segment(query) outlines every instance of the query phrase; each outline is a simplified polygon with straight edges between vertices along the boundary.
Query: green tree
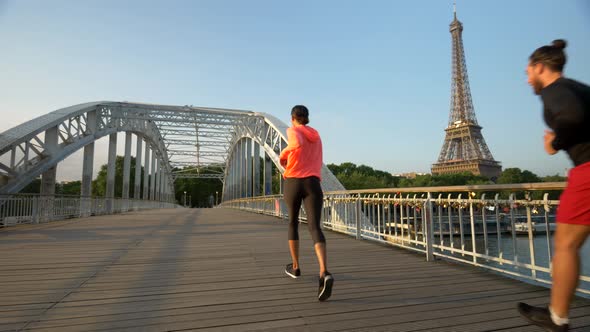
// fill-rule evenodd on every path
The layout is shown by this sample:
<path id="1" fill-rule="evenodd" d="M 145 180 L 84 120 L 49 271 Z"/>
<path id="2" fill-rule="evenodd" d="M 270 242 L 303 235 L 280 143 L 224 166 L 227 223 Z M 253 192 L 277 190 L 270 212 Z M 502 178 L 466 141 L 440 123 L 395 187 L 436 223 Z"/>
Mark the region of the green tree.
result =
<path id="1" fill-rule="evenodd" d="M 340 174 L 349 175 L 353 173 L 356 169 L 357 168 L 356 164 L 348 162 L 346 162 L 339 165 L 331 164 L 327 165 L 327 167 L 331 170 L 334 175 Z"/>
<path id="2" fill-rule="evenodd" d="M 345 188 L 349 190 L 358 189 L 369 189 L 383 187 L 383 183 L 377 177 L 365 175 L 361 173 L 357 172 L 353 172 L 352 174 L 348 175 L 339 174 L 337 177 L 338 179 Z"/>
<path id="3" fill-rule="evenodd" d="M 185 190 L 187 196 L 188 204 L 192 207 L 211 207 L 211 198 L 214 205 L 216 198 L 220 203 L 223 187 L 223 183 L 218 179 L 183 178 L 180 178 L 175 181 L 175 198 L 178 203 L 183 204 L 184 200 Z M 191 168 L 186 168 L 182 169 L 182 173 L 187 174 L 219 174 L 224 170 L 218 166 L 209 166 L 211 167 Z"/>
<path id="4" fill-rule="evenodd" d="M 79 196 L 81 193 L 81 181 L 71 181 L 69 182 L 63 182 L 56 184 L 56 194 L 58 195 L 62 195 Z"/>
<path id="5" fill-rule="evenodd" d="M 537 175 L 527 170 L 522 171 L 520 168 L 506 168 L 502 173 L 498 179 L 497 183 L 502 184 L 527 183 L 533 183 L 542 181 Z"/>
<path id="6" fill-rule="evenodd" d="M 564 182 L 568 179 L 566 177 L 556 174 L 554 175 L 546 176 L 540 179 L 544 182 Z M 561 190 L 554 190 L 552 191 L 548 191 L 549 196 L 548 198 L 552 200 L 558 200 L 562 192 Z"/>
<path id="7" fill-rule="evenodd" d="M 63 182 L 55 184 L 55 195 L 80 195 L 81 181 L 72 181 L 70 182 Z M 40 194 L 41 185 L 41 178 L 37 178 L 32 181 L 25 187 L 18 193 Z"/>
<path id="8" fill-rule="evenodd" d="M 566 177 L 556 174 L 554 175 L 546 176 L 541 178 L 542 181 L 545 182 L 564 182 L 568 179 Z"/>
<path id="9" fill-rule="evenodd" d="M 101 166 L 96 178 L 92 184 L 92 196 L 104 197 L 106 193 L 107 171 L 108 164 L 105 164 Z M 115 163 L 115 197 L 122 197 L 124 158 L 121 156 L 117 156 Z M 133 192 L 135 183 L 135 166 L 136 158 L 131 156 L 130 183 L 130 197 L 134 196 Z M 143 181 L 144 169 L 142 166 L 141 171 L 141 181 L 140 190 L 143 191 Z M 143 193 L 139 196 L 142 197 Z"/>
<path id="10" fill-rule="evenodd" d="M 468 172 L 461 173 L 448 174 L 434 175 L 429 174 L 416 176 L 414 179 L 404 179 L 400 180 L 399 187 L 422 187 L 445 186 L 471 185 L 482 184 L 489 184 L 492 182 L 487 178 L 479 175 L 475 175 Z"/>
<path id="11" fill-rule="evenodd" d="M 401 179 L 394 176 L 387 172 L 376 170 L 369 166 L 365 165 L 358 165 L 348 162 L 346 162 L 339 165 L 333 164 L 328 164 L 327 166 L 343 185 L 347 190 L 362 189 L 381 188 L 396 187 Z"/>
<path id="12" fill-rule="evenodd" d="M 271 188 L 272 188 L 271 194 L 275 195 L 280 194 L 280 181 L 282 181 L 282 174 L 281 174 L 279 169 L 273 164 L 272 165 L 272 184 Z"/>
<path id="13" fill-rule="evenodd" d="M 565 181 L 565 178 L 557 175 L 541 178 L 532 172 L 527 170 L 521 170 L 518 168 L 506 168 L 498 179 L 498 183 L 502 184 L 525 183 L 552 182 L 558 182 Z M 505 191 L 500 193 L 502 198 L 506 198 L 512 193 L 521 198 L 525 196 L 525 192 L 520 191 L 514 192 Z M 532 191 L 529 196 L 533 199 L 542 199 L 545 192 L 543 191 Z M 548 191 L 549 199 L 558 199 L 561 193 L 561 189 L 556 191 Z"/>
<path id="14" fill-rule="evenodd" d="M 39 178 L 37 178 L 33 180 L 18 193 L 40 194 L 41 180 L 40 178 Z"/>

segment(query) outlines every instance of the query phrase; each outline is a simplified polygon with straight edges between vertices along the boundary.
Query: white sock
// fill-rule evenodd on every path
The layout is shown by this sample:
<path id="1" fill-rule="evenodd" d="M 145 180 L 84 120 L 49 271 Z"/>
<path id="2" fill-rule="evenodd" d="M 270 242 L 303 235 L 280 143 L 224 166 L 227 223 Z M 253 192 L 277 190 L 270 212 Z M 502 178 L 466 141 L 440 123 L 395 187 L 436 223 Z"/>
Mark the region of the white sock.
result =
<path id="1" fill-rule="evenodd" d="M 552 309 L 553 308 L 549 307 L 549 311 L 551 316 L 552 321 L 557 325 L 560 326 L 567 324 L 569 324 L 569 320 L 566 316 L 566 318 L 562 318 L 557 315 Z"/>

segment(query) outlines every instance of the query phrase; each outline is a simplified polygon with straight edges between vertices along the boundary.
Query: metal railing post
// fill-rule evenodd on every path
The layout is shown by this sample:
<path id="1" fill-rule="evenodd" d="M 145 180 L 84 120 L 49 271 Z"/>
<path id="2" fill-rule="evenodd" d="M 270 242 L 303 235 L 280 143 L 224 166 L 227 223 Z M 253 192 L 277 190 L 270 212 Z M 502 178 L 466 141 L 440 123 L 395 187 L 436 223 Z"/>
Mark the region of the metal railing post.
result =
<path id="1" fill-rule="evenodd" d="M 516 194 L 512 193 L 509 195 L 510 213 L 510 223 L 513 246 L 513 261 L 518 263 L 519 260 L 517 248 L 517 243 L 515 227 L 515 220 L 514 222 L 515 216 L 514 217 L 515 211 L 515 205 L 514 201 L 515 199 L 515 195 Z"/>
<path id="2" fill-rule="evenodd" d="M 547 254 L 549 265 L 549 270 L 552 271 L 552 253 L 551 234 L 548 217 L 548 213 L 550 212 L 550 207 L 548 201 L 549 194 L 545 193 L 543 197 L 543 202 L 544 218 L 546 230 L 547 250 Z"/>
<path id="3" fill-rule="evenodd" d="M 427 194 L 427 199 L 425 205 L 425 223 L 426 223 L 424 231 L 426 234 L 425 238 L 426 250 L 426 261 L 434 261 L 434 247 L 433 249 L 434 241 L 433 214 L 432 195 L 429 191 Z"/>
<path id="4" fill-rule="evenodd" d="M 530 205 L 526 205 L 526 213 L 528 233 L 529 245 L 530 259 L 531 271 L 531 275 L 535 280 L 537 276 L 537 269 L 535 257 L 534 233 L 532 218 L 531 213 L 531 209 Z M 525 198 L 527 200 L 532 200 L 529 193 L 526 193 Z"/>
<path id="5" fill-rule="evenodd" d="M 470 224 L 471 229 L 472 249 L 473 256 L 472 257 L 473 263 L 477 263 L 477 255 L 476 257 L 477 251 L 476 237 L 475 220 L 473 204 L 473 198 L 475 194 L 475 192 L 471 192 L 468 194 L 469 200 Z"/>
<path id="6" fill-rule="evenodd" d="M 356 197 L 355 204 L 355 217 L 356 233 L 356 237 L 357 241 L 362 239 L 361 226 L 361 221 L 360 212 L 361 214 L 360 194 Z"/>
<path id="7" fill-rule="evenodd" d="M 38 224 L 39 222 L 39 196 L 35 196 L 33 197 L 32 198 L 33 202 L 32 209 L 32 221 L 34 224 Z"/>

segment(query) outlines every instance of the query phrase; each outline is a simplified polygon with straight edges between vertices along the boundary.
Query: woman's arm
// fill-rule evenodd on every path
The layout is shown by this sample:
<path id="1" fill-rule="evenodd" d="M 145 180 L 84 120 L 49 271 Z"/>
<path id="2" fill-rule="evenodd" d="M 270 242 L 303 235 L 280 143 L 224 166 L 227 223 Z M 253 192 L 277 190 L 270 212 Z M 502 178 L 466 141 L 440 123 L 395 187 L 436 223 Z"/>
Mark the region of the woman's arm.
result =
<path id="1" fill-rule="evenodd" d="M 293 128 L 288 128 L 287 130 L 288 142 L 288 146 L 281 152 L 280 157 L 281 162 L 282 166 L 284 161 L 285 165 L 287 160 L 291 152 L 299 148 L 301 146 L 300 145 L 297 134 Z"/>

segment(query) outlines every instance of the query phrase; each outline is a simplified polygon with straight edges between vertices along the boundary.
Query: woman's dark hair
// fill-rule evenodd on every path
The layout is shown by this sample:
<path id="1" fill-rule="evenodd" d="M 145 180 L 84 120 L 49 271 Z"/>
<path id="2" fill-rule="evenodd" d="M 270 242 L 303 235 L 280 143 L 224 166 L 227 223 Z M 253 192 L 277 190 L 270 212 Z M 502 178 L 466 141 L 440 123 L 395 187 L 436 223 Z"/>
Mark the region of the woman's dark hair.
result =
<path id="1" fill-rule="evenodd" d="M 529 59 L 532 64 L 541 63 L 549 67 L 552 71 L 562 72 L 566 61 L 566 56 L 564 50 L 567 44 L 565 40 L 557 39 L 552 42 L 552 45 L 547 45 L 540 47 L 534 51 L 531 55 Z"/>
<path id="2" fill-rule="evenodd" d="M 303 124 L 305 125 L 309 123 L 309 112 L 306 106 L 301 105 L 297 105 L 292 108 L 291 115 L 298 123 Z"/>

